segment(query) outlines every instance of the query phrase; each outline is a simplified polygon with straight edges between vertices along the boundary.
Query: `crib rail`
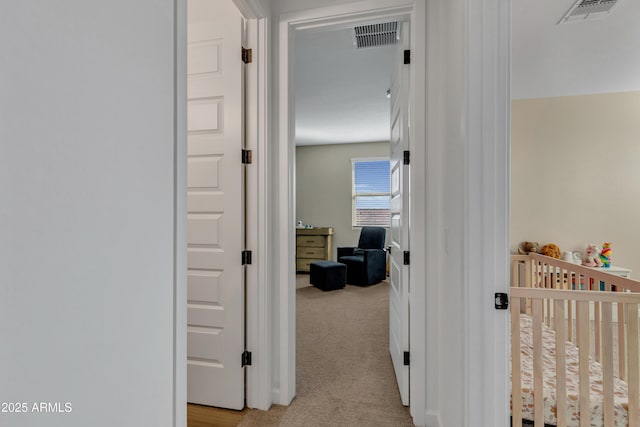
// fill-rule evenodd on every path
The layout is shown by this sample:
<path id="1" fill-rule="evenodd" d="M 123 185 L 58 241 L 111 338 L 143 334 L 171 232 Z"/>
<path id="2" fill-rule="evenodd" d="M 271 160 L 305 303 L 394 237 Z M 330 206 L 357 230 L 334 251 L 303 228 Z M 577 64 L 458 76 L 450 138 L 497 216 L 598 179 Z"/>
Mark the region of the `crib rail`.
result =
<path id="1" fill-rule="evenodd" d="M 511 286 L 520 287 L 554 289 L 594 291 L 629 292 L 640 292 L 640 282 L 608 273 L 606 269 L 587 267 L 538 254 L 532 253 L 528 255 L 511 255 Z M 602 313 L 601 304 L 594 300 L 589 306 L 589 319 L 593 324 L 593 338 L 592 355 L 598 363 L 602 357 L 603 346 L 600 329 L 602 325 L 601 319 Z M 624 322 L 618 322 L 618 318 L 623 318 L 622 306 L 614 307 L 613 321 L 618 328 L 617 335 L 619 342 L 623 345 L 626 338 L 624 332 Z M 543 302 L 543 320 L 547 326 L 552 327 L 554 307 L 548 299 Z M 626 366 L 624 353 L 618 353 L 620 370 L 620 376 L 624 379 Z M 574 303 L 567 305 L 565 316 L 571 319 L 576 319 L 576 308 Z M 577 345 L 576 327 L 567 329 L 567 340 Z M 532 314 L 531 300 L 522 300 L 520 309 L 525 313 Z"/>
<path id="2" fill-rule="evenodd" d="M 616 291 L 640 292 L 640 282 L 608 273 L 606 268 L 598 268 L 588 267 L 534 253 L 527 255 L 511 255 L 511 286 L 557 289 Z"/>
<path id="3" fill-rule="evenodd" d="M 589 365 L 590 345 L 595 331 L 588 327 L 589 303 L 598 302 L 601 311 L 599 332 L 603 343 L 600 363 L 602 367 L 603 401 L 603 426 L 614 426 L 614 370 L 623 371 L 622 366 L 616 366 L 614 352 L 622 353 L 624 357 L 618 359 L 618 363 L 622 362 L 626 364 L 623 379 L 627 381 L 629 402 L 628 409 L 628 426 L 633 427 L 639 425 L 640 391 L 640 362 L 638 358 L 638 322 L 640 302 L 640 293 L 612 292 L 608 291 L 596 292 L 538 288 L 511 287 L 511 332 L 512 376 L 512 404 L 513 426 L 521 427 L 522 419 L 515 414 L 522 414 L 520 342 L 520 331 L 521 301 L 526 301 L 530 303 L 533 328 L 533 349 L 534 409 L 535 425 L 544 425 L 543 403 L 542 340 L 542 327 L 545 314 L 545 304 L 550 303 L 553 308 L 551 315 L 556 344 L 556 398 L 558 426 L 562 427 L 567 425 L 567 396 L 565 377 L 567 362 L 564 350 L 568 332 L 572 328 L 576 329 L 577 345 L 579 352 L 579 390 L 580 426 L 591 426 Z M 623 314 L 618 319 L 623 325 L 625 340 L 614 348 L 614 308 L 619 308 Z M 575 305 L 576 315 L 575 320 L 565 314 L 566 308 Z"/>

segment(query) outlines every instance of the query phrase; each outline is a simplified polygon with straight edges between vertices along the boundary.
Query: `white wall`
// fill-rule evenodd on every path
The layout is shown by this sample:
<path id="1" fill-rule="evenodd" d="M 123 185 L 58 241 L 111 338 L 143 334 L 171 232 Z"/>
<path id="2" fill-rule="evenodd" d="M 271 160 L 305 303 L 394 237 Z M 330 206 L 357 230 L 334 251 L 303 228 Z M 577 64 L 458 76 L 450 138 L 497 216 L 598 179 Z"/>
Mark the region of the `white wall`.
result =
<path id="1" fill-rule="evenodd" d="M 27 402 L 29 414 L 0 414 L 0 424 L 10 426 L 173 426 L 174 254 L 174 148 L 175 144 L 174 53 L 174 0 L 123 1 L 71 0 L 60 2 L 27 0 L 5 4 L 0 18 L 0 49 L 3 53 L 0 104 L 0 335 L 0 402 Z M 71 403 L 71 413 L 30 413 L 33 402 Z"/>
<path id="2" fill-rule="evenodd" d="M 636 224 L 640 213 L 640 147 L 637 142 L 640 131 L 640 92 L 628 92 L 512 101 L 512 162 L 511 247 L 514 252 L 522 240 L 537 241 L 541 244 L 556 243 L 563 250 L 578 250 L 584 253 L 586 245 L 591 242 L 601 246 L 605 242 L 612 242 L 614 264 L 634 270 L 633 278 L 640 279 L 640 259 L 636 245 L 640 238 L 640 230 Z"/>
<path id="3" fill-rule="evenodd" d="M 508 231 L 509 27 L 509 2 L 505 0 L 478 2 L 463 0 L 427 2 L 427 157 L 426 206 L 427 234 L 426 351 L 427 426 L 507 426 L 509 421 L 508 378 L 508 313 L 493 308 L 493 292 L 507 292 Z"/>
<path id="4" fill-rule="evenodd" d="M 463 266 L 463 244 L 464 148 L 465 138 L 463 127 L 458 125 L 465 115 L 464 92 L 465 12 L 462 1 L 431 3 L 427 9 L 427 37 L 437 41 L 437 49 L 432 49 L 427 59 L 429 76 L 427 91 L 431 90 L 427 108 L 440 113 L 441 121 L 426 124 L 431 140 L 439 149 L 434 154 L 439 157 L 430 161 L 444 165 L 443 173 L 445 182 L 437 183 L 439 192 L 431 195 L 431 201 L 439 207 L 434 213 L 440 216 L 443 226 L 439 233 L 430 237 L 431 242 L 438 238 L 442 251 L 432 253 L 442 267 L 442 276 L 436 279 L 441 286 L 427 287 L 426 307 L 427 315 L 427 385 L 427 426 L 464 426 L 463 399 L 464 352 L 463 309 L 464 293 L 462 276 Z M 447 309 L 454 300 L 456 308 Z"/>
<path id="5" fill-rule="evenodd" d="M 374 143 L 340 144 L 308 146 L 296 147 L 296 218 L 302 220 L 306 224 L 311 224 L 315 226 L 329 226 L 334 227 L 333 247 L 332 252 L 335 261 L 337 247 L 357 245 L 361 229 L 352 227 L 352 158 L 389 157 L 389 142 L 377 142 Z"/>

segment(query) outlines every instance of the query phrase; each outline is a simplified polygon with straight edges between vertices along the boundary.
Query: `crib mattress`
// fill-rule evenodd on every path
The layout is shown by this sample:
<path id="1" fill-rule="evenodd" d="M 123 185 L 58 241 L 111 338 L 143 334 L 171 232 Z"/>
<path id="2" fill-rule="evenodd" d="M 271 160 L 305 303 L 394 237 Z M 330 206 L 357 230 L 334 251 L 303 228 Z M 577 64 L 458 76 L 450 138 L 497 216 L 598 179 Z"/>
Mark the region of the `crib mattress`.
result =
<path id="1" fill-rule="evenodd" d="M 532 320 L 530 316 L 522 314 L 520 318 L 521 341 L 520 345 L 521 361 L 522 419 L 534 421 L 533 358 L 533 343 Z M 556 385 L 556 370 L 555 331 L 543 324 L 543 371 L 544 403 L 544 423 L 551 425 L 557 425 Z M 567 400 L 567 409 L 566 420 L 569 427 L 578 427 L 580 418 L 579 403 L 579 375 L 578 348 L 570 342 L 565 342 L 567 371 L 566 376 Z M 591 415 L 590 426 L 595 427 L 603 425 L 603 395 L 602 366 L 590 357 L 590 395 Z M 622 426 L 627 425 L 628 400 L 627 395 L 627 384 L 618 377 L 614 377 L 614 416 L 616 426 Z"/>

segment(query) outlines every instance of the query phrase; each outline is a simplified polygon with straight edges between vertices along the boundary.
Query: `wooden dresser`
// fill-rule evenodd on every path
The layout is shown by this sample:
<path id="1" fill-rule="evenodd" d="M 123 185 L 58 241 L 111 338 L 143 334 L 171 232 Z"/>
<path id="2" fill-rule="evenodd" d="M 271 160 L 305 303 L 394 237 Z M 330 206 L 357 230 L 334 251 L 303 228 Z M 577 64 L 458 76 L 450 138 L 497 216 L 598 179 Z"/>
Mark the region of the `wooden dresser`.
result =
<path id="1" fill-rule="evenodd" d="M 299 272 L 310 272 L 309 266 L 312 262 L 324 260 L 332 260 L 333 246 L 332 238 L 334 233 L 332 227 L 319 227 L 310 229 L 296 229 L 296 270 Z"/>

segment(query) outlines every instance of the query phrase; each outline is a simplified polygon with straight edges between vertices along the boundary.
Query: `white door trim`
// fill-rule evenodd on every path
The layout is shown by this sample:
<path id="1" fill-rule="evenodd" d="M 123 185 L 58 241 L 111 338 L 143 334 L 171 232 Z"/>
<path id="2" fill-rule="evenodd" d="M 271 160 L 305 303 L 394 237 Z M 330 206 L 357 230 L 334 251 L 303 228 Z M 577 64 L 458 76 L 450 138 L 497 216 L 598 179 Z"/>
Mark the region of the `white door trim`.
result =
<path id="1" fill-rule="evenodd" d="M 177 427 L 186 427 L 187 421 L 187 305 L 187 0 L 174 0 L 175 11 L 174 18 L 174 43 L 175 79 L 174 83 L 175 113 L 174 183 L 174 302 L 173 310 L 174 324 L 173 330 L 174 346 L 173 368 L 172 372 L 174 401 L 172 426 Z"/>
<path id="2" fill-rule="evenodd" d="M 246 148 L 253 151 L 253 163 L 247 170 L 246 190 L 247 204 L 245 213 L 247 217 L 247 249 L 253 252 L 252 265 L 248 267 L 245 286 L 246 304 L 246 349 L 252 352 L 252 365 L 246 367 L 246 407 L 268 411 L 272 403 L 272 344 L 273 340 L 271 282 L 273 256 L 269 246 L 271 239 L 271 207 L 269 203 L 271 197 L 270 160 L 268 154 L 268 141 L 270 136 L 269 89 L 271 85 L 270 66 L 270 30 L 270 10 L 264 7 L 265 2 L 258 0 L 232 0 L 247 21 L 246 48 L 252 49 L 252 63 L 246 67 Z"/>
<path id="3" fill-rule="evenodd" d="M 247 125 L 246 142 L 247 148 L 253 151 L 253 164 L 247 168 L 247 239 L 248 249 L 253 251 L 252 265 L 247 268 L 246 291 L 246 347 L 252 354 L 252 365 L 246 368 L 246 406 L 267 411 L 272 403 L 272 380 L 271 371 L 272 349 L 272 312 L 270 280 L 272 267 L 272 252 L 269 247 L 269 231 L 272 219 L 269 205 L 271 186 L 269 175 L 269 161 L 267 143 L 269 135 L 268 92 L 270 75 L 269 68 L 269 37 L 270 27 L 268 18 L 259 17 L 247 21 L 247 47 L 252 49 L 252 63 L 246 66 L 247 97 L 246 121 Z"/>
<path id="4" fill-rule="evenodd" d="M 246 66 L 246 148 L 253 151 L 253 164 L 247 168 L 246 185 L 247 249 L 252 251 L 252 264 L 247 269 L 245 286 L 246 304 L 246 334 L 245 339 L 246 349 L 252 353 L 252 364 L 246 367 L 246 407 L 268 410 L 272 403 L 272 319 L 271 275 L 273 254 L 270 248 L 271 208 L 268 203 L 271 198 L 270 162 L 267 145 L 270 135 L 269 93 L 270 81 L 270 10 L 264 7 L 264 2 L 259 0 L 232 0 L 247 21 L 246 48 L 252 49 L 252 63 Z"/>
<path id="5" fill-rule="evenodd" d="M 295 215 L 295 162 L 293 92 L 292 80 L 293 34 L 295 30 L 322 26 L 337 25 L 350 21 L 367 20 L 394 15 L 411 15 L 412 40 L 420 41 L 412 46 L 412 71 L 411 84 L 413 95 L 411 99 L 411 149 L 416 173 L 411 176 L 411 188 L 425 188 L 426 134 L 424 119 L 426 112 L 425 77 L 426 73 L 425 18 L 425 2 L 406 0 L 369 0 L 342 5 L 316 9 L 282 15 L 279 22 L 278 35 L 279 64 L 277 87 L 278 134 L 277 139 L 278 155 L 277 182 L 278 234 L 280 238 L 276 249 L 277 261 L 276 281 L 279 311 L 276 327 L 279 335 L 279 363 L 277 381 L 278 387 L 274 388 L 274 403 L 288 405 L 295 396 L 295 285 L 295 235 L 294 231 Z M 410 329 L 412 346 L 411 389 L 411 413 L 417 425 L 424 424 L 426 402 L 425 387 L 425 334 L 421 327 Z M 417 259 L 426 259 L 425 226 L 415 219 L 424 217 L 415 213 L 424 212 L 426 193 L 416 191 L 412 196 L 412 237 L 412 258 Z M 418 307 L 424 306 L 425 296 L 425 263 L 416 263 L 409 268 L 412 285 L 410 300 Z M 425 325 L 424 310 L 411 310 L 410 324 Z"/>

